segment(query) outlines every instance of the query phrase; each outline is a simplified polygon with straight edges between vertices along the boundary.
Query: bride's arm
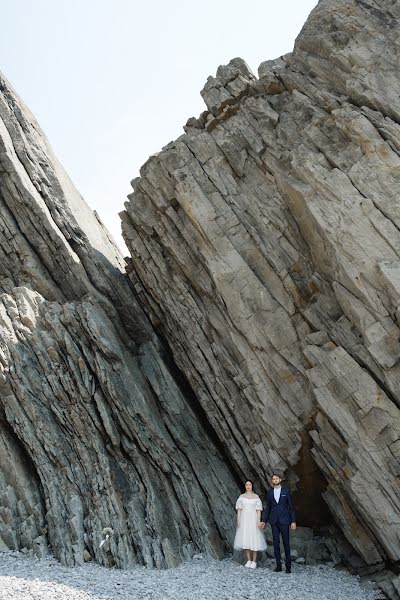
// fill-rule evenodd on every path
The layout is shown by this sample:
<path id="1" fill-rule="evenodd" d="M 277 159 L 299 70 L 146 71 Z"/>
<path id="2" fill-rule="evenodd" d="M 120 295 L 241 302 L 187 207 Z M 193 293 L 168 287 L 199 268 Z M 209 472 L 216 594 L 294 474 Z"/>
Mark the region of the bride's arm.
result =
<path id="1" fill-rule="evenodd" d="M 238 508 L 237 513 L 237 528 L 241 527 L 240 526 L 240 522 L 241 514 L 242 509 L 240 508 Z"/>
<path id="2" fill-rule="evenodd" d="M 257 498 L 256 508 L 257 518 L 257 524 L 259 528 L 263 528 L 264 524 L 263 523 L 262 517 L 263 513 L 263 505 L 261 500 L 258 495 Z"/>
<path id="3" fill-rule="evenodd" d="M 237 500 L 235 508 L 236 508 L 237 512 L 237 528 L 241 527 L 240 526 L 240 520 L 241 516 L 242 506 L 243 501 L 241 495 Z"/>

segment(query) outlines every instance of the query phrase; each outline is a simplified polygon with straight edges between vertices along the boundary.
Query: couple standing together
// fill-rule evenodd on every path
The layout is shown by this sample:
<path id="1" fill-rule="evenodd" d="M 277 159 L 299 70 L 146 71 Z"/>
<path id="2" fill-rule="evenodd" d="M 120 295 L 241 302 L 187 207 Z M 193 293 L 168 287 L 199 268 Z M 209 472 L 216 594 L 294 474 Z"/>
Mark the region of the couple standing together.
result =
<path id="1" fill-rule="evenodd" d="M 247 559 L 245 567 L 256 568 L 257 551 L 265 550 L 267 546 L 262 531 L 269 520 L 271 526 L 276 564 L 275 572 L 282 571 L 280 547 L 280 538 L 282 537 L 285 554 L 286 573 L 291 573 L 290 536 L 289 528 L 296 529 L 296 519 L 293 504 L 289 490 L 281 485 L 281 477 L 277 474 L 273 474 L 271 479 L 272 487 L 267 492 L 264 508 L 258 495 L 254 493 L 252 480 L 245 481 L 245 491 L 238 499 L 236 503 L 237 517 L 237 528 L 234 543 L 234 550 L 245 550 Z"/>

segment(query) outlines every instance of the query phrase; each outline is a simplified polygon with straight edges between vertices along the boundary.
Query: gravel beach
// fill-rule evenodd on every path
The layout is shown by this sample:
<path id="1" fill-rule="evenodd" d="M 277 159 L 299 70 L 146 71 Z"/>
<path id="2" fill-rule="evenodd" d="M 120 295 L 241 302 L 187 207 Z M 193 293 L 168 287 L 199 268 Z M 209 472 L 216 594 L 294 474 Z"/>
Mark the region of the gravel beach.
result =
<path id="1" fill-rule="evenodd" d="M 138 567 L 128 571 L 108 569 L 89 562 L 81 567 L 69 568 L 63 567 L 53 558 L 42 560 L 28 558 L 18 553 L 0 553 L 0 600 L 194 600 L 233 600 L 237 599 L 306 600 L 373 600 L 383 597 L 376 592 L 361 586 L 359 579 L 346 572 L 327 566 L 306 566 L 294 565 L 292 575 L 272 572 L 272 564 L 251 571 L 229 559 L 219 561 L 198 557 L 176 568 L 161 571 Z"/>

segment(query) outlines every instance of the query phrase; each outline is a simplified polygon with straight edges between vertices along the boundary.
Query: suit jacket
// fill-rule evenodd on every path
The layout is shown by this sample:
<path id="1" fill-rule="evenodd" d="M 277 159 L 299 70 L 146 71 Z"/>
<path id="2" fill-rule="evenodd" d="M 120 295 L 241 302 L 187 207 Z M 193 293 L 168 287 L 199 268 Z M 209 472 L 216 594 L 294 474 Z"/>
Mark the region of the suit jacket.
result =
<path id="1" fill-rule="evenodd" d="M 288 488 L 282 486 L 279 501 L 279 503 L 276 502 L 273 488 L 267 490 L 266 498 L 263 512 L 262 513 L 262 521 L 266 523 L 269 521 L 271 525 L 278 524 L 289 524 L 296 521 L 296 516 L 290 492 Z"/>

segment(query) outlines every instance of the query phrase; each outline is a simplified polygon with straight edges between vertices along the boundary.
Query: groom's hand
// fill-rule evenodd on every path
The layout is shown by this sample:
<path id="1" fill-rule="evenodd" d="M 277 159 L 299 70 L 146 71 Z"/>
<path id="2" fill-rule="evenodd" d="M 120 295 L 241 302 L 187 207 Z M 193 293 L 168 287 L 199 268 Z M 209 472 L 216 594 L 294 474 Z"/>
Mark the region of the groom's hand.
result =
<path id="1" fill-rule="evenodd" d="M 296 524 L 297 523 L 293 522 L 291 524 L 291 529 L 294 530 L 296 529 Z"/>
<path id="2" fill-rule="evenodd" d="M 260 529 L 264 529 L 265 528 L 265 524 L 264 522 L 260 522 L 258 526 L 259 526 Z"/>

